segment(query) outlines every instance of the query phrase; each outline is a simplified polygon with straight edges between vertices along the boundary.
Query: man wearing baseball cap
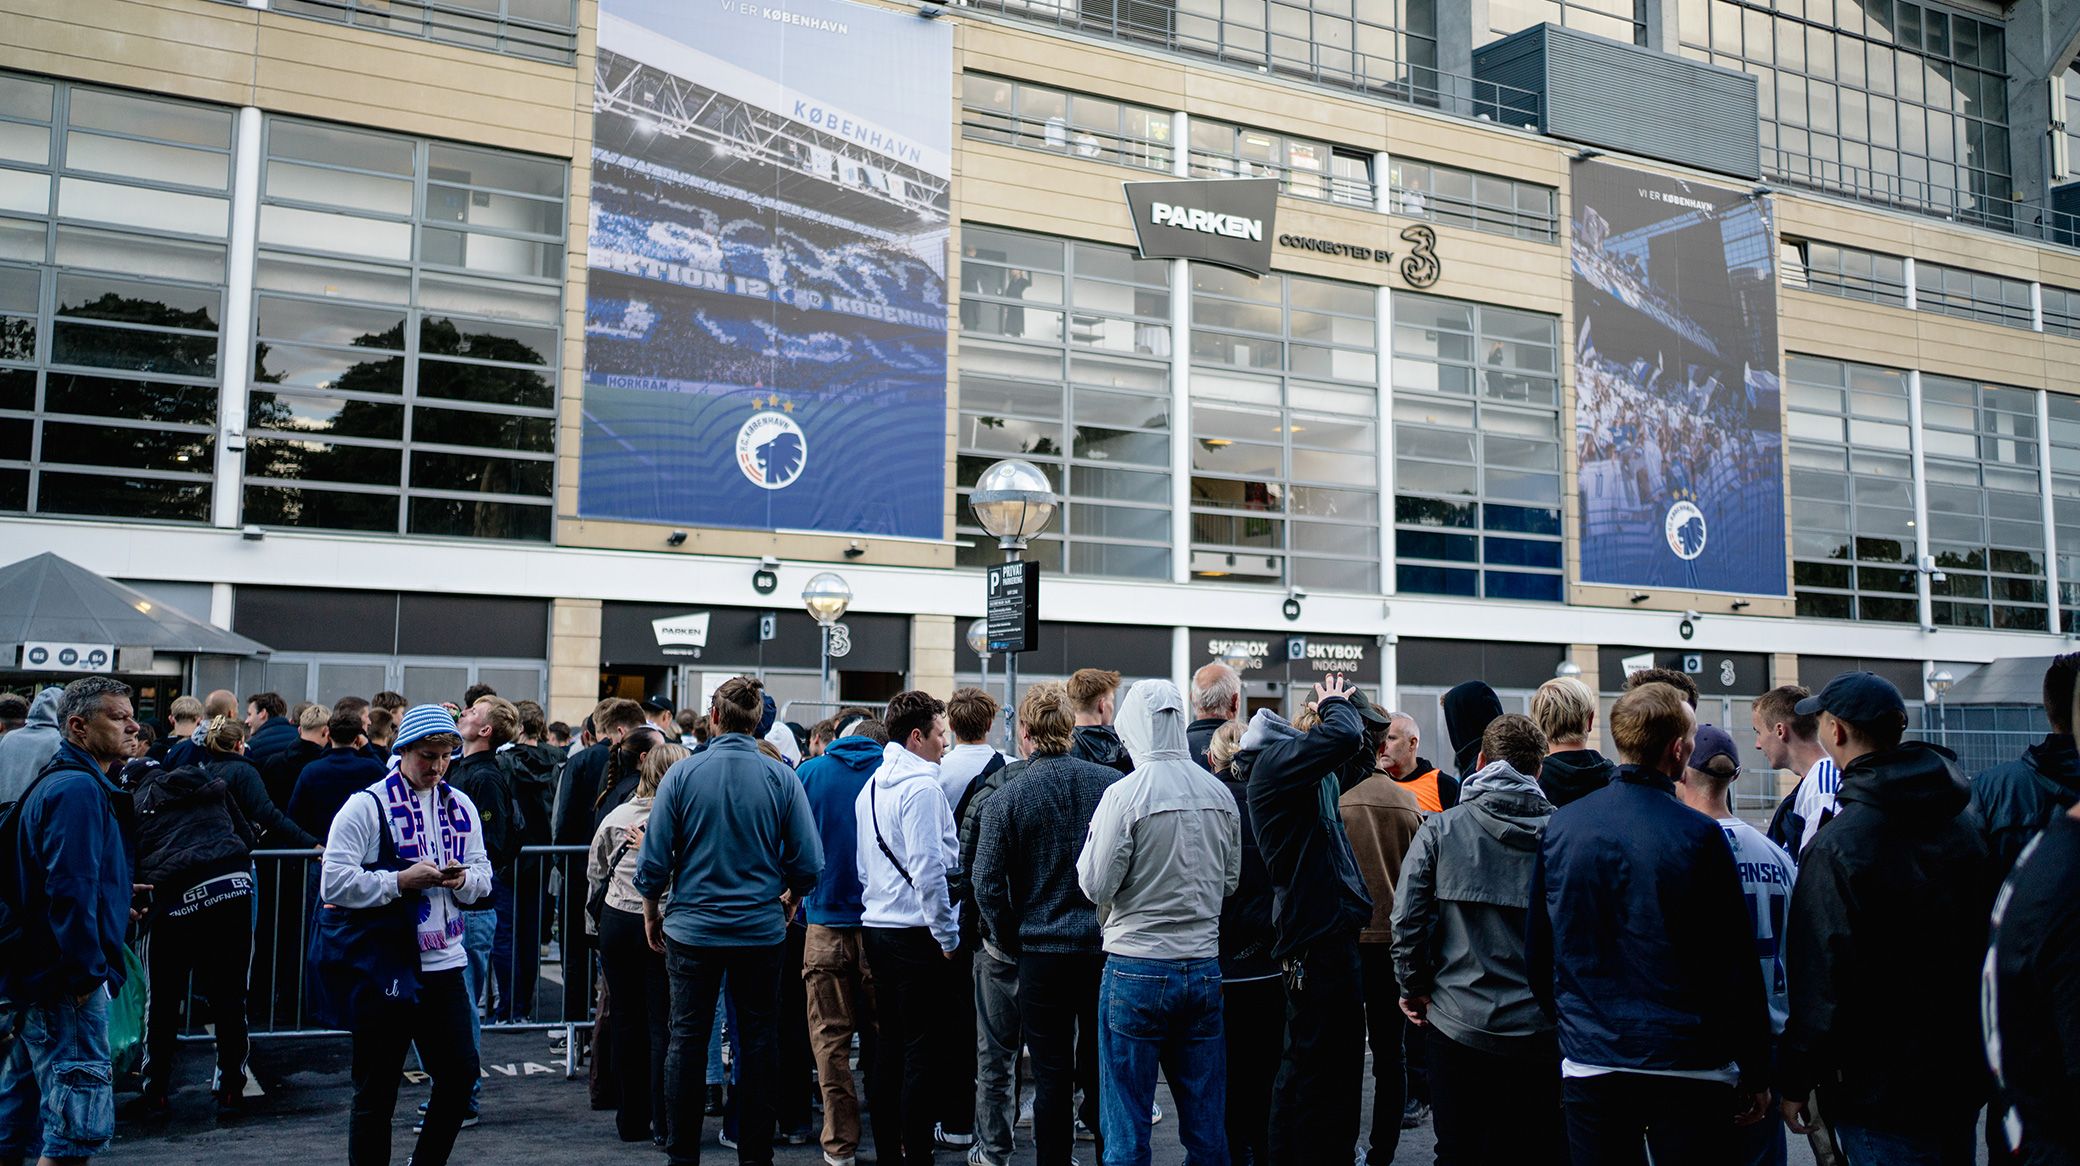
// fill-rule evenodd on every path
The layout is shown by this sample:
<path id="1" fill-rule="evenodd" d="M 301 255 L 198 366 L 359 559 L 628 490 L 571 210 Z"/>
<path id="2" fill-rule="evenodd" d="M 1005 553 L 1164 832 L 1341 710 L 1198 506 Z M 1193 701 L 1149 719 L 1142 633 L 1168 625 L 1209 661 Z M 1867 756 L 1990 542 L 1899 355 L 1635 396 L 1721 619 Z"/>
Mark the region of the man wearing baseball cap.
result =
<path id="1" fill-rule="evenodd" d="M 665 735 L 666 740 L 676 740 L 679 731 L 676 719 L 676 706 L 669 698 L 660 694 L 647 696 L 640 702 L 645 720 Z"/>
<path id="2" fill-rule="evenodd" d="M 1817 1086 L 1830 1124 L 1851 1165 L 1944 1166 L 1973 1163 L 1976 1113 L 1989 1096 L 1976 1004 L 1996 878 L 1987 846 L 1967 809 L 1968 788 L 1949 751 L 1923 741 L 1903 741 L 1907 711 L 1894 685 L 1868 671 L 1841 674 L 1794 708 L 1798 716 L 1817 716 L 1820 745 L 1842 770 L 1839 815 L 1805 850 L 1791 901 L 1784 952 L 1790 999 L 1776 1077 L 1791 1131 L 1804 1134 L 1806 1101 Z"/>
<path id="3" fill-rule="evenodd" d="M 1782 953 L 1782 931 L 1798 868 L 1789 854 L 1733 812 L 1729 789 L 1742 770 L 1736 744 L 1725 730 L 1709 724 L 1698 726 L 1694 748 L 1676 785 L 1678 801 L 1716 820 L 1732 850 L 1745 899 L 1752 909 L 1752 931 L 1768 1003 L 1772 1037 L 1781 1037 L 1788 1008 L 1787 982 Z M 1739 1144 L 1742 1166 L 1779 1166 L 1787 1160 L 1785 1129 L 1783 1123 L 1771 1120 L 1736 1129 L 1731 1136 Z"/>

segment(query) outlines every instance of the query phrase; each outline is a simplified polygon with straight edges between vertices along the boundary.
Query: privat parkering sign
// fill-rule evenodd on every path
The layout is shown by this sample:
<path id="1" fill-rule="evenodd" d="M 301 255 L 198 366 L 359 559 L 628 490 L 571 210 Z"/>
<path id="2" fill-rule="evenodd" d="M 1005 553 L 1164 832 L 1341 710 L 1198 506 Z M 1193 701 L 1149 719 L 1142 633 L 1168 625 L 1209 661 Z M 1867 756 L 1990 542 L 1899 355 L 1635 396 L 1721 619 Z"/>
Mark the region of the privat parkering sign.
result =
<path id="1" fill-rule="evenodd" d="M 1269 179 L 1202 179 L 1124 183 L 1142 257 L 1151 259 L 1181 258 L 1224 266 L 1259 276 L 1269 273 L 1279 180 Z"/>

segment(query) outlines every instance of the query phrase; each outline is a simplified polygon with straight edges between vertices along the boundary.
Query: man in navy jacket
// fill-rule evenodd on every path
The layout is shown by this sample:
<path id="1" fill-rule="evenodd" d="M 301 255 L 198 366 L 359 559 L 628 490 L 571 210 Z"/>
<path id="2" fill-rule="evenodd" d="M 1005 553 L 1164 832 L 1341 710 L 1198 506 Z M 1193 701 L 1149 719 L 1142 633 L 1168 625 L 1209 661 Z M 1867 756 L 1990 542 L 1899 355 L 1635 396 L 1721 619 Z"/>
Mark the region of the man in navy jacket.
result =
<path id="1" fill-rule="evenodd" d="M 63 742 L 22 801 L 7 869 L 0 869 L 0 896 L 9 930 L 19 938 L 0 966 L 0 1023 L 15 1035 L 0 1065 L 0 1161 L 47 1160 L 80 1161 L 103 1150 L 114 1133 L 108 1028 L 111 997 L 124 983 L 123 947 L 132 894 L 131 867 L 110 798 L 117 792 L 107 773 L 128 757 L 137 729 L 129 687 L 108 677 L 89 677 L 69 684 L 58 701 L 57 716 Z"/>
<path id="2" fill-rule="evenodd" d="M 1656 1161 L 1734 1166 L 1732 1126 L 1760 1121 L 1767 1113 L 1770 1024 L 1748 916 L 1731 850 L 1715 821 L 1680 804 L 1672 791 L 1692 749 L 1697 718 L 1675 688 L 1654 682 L 1625 693 L 1613 708 L 1610 726 L 1623 763 L 1611 784 L 1553 813 L 1533 873 L 1527 945 L 1532 990 L 1557 1019 L 1563 1065 L 1563 1100 L 1571 1157 L 1576 1166 L 1638 1160 L 1643 1135 Z"/>

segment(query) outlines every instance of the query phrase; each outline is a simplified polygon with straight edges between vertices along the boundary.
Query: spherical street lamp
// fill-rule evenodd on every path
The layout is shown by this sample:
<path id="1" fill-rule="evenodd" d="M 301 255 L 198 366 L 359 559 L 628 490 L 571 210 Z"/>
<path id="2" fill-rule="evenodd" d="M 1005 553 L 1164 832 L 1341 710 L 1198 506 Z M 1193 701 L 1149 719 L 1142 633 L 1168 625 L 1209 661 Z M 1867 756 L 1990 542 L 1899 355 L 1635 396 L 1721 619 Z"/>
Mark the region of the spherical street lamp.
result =
<path id="1" fill-rule="evenodd" d="M 1560 678 L 1579 679 L 1583 671 L 1579 664 L 1570 659 L 1562 661 L 1555 670 L 1555 677 Z"/>
<path id="2" fill-rule="evenodd" d="M 988 650 L 987 621 L 983 618 L 977 618 L 970 623 L 965 634 L 965 641 L 970 650 L 986 664 L 991 655 Z"/>
<path id="3" fill-rule="evenodd" d="M 819 625 L 821 640 L 820 679 L 820 698 L 826 704 L 833 703 L 831 657 L 830 650 L 833 625 L 844 616 L 852 599 L 851 589 L 840 575 L 824 571 L 810 579 L 802 593 L 803 606 Z"/>
<path id="4" fill-rule="evenodd" d="M 1042 532 L 1050 522 L 1059 504 L 1059 499 L 1040 467 L 1021 459 L 1006 459 L 993 464 L 980 475 L 969 497 L 970 510 L 984 530 L 997 539 L 1009 558 L 1016 559 L 1029 540 Z"/>

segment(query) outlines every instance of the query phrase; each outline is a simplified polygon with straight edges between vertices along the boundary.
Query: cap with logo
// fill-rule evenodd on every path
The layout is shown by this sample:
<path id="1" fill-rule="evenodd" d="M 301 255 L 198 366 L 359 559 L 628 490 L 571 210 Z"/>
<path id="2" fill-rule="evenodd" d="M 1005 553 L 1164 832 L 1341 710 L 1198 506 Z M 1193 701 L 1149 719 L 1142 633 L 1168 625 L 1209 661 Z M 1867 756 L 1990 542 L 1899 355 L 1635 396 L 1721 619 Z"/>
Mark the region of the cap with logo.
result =
<path id="1" fill-rule="evenodd" d="M 642 702 L 642 707 L 650 712 L 675 713 L 676 708 L 673 702 L 665 696 L 659 695 L 646 696 Z"/>
<path id="2" fill-rule="evenodd" d="M 1871 672 L 1857 671 L 1840 674 L 1832 679 L 1820 692 L 1799 702 L 1793 711 L 1800 716 L 1810 716 L 1824 711 L 1852 724 L 1863 724 L 1877 722 L 1888 716 L 1904 716 L 1905 704 L 1901 693 L 1891 682 Z"/>

